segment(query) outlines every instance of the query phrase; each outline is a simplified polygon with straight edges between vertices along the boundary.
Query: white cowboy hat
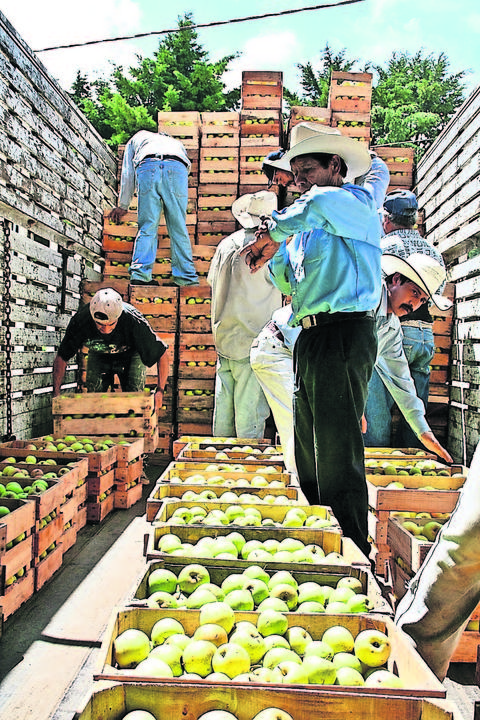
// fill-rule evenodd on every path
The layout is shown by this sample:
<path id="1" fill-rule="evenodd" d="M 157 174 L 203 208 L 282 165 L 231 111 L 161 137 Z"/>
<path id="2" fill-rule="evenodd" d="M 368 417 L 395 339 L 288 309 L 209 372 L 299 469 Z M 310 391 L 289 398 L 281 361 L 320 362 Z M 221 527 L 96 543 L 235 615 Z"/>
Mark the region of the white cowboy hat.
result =
<path id="1" fill-rule="evenodd" d="M 429 255 L 421 253 L 415 253 L 404 259 L 392 254 L 386 253 L 382 255 L 381 262 L 383 272 L 388 277 L 396 273 L 399 273 L 420 287 L 423 291 L 427 293 L 436 306 L 441 310 L 447 310 L 452 306 L 452 302 L 446 297 L 436 293 L 446 277 L 446 273 L 444 268 L 436 259 Z"/>
<path id="2" fill-rule="evenodd" d="M 292 127 L 290 148 L 284 157 L 288 162 L 301 155 L 309 155 L 315 153 L 337 154 L 345 161 L 348 170 L 346 180 L 350 182 L 364 174 L 368 171 L 371 165 L 371 159 L 367 145 L 344 135 L 336 128 L 313 122 L 302 122 Z"/>
<path id="3" fill-rule="evenodd" d="M 261 218 L 266 216 L 270 217 L 273 210 L 277 209 L 277 197 L 275 193 L 264 191 L 260 191 L 252 194 L 246 194 L 236 199 L 232 204 L 231 211 L 238 222 L 245 228 L 251 228 L 258 227 L 261 223 Z"/>

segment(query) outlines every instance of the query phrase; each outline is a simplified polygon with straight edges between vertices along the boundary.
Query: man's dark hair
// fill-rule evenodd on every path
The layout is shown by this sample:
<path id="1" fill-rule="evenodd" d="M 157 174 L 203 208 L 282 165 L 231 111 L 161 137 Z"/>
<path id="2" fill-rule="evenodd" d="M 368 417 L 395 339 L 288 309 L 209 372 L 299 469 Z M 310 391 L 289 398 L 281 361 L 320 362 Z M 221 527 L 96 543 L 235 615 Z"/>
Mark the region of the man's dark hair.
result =
<path id="1" fill-rule="evenodd" d="M 393 277 L 398 274 L 400 278 L 400 284 L 404 284 L 407 282 L 414 282 L 409 278 L 408 278 L 400 273 L 396 272 L 391 274 L 385 278 L 385 281 L 387 285 L 391 284 L 393 281 Z"/>
<path id="2" fill-rule="evenodd" d="M 320 164 L 322 168 L 327 169 L 332 158 L 333 154 L 329 153 L 308 153 L 308 156 L 314 158 Z M 348 170 L 347 166 L 344 160 L 339 156 L 341 162 L 340 171 L 341 176 L 345 178 L 347 174 Z"/>
<path id="3" fill-rule="evenodd" d="M 413 228 L 417 221 L 417 211 L 415 211 L 411 214 L 407 215 L 403 214 L 403 215 L 390 214 L 384 210 L 384 214 L 387 219 L 393 224 L 397 226 L 402 228 L 409 229 Z"/>

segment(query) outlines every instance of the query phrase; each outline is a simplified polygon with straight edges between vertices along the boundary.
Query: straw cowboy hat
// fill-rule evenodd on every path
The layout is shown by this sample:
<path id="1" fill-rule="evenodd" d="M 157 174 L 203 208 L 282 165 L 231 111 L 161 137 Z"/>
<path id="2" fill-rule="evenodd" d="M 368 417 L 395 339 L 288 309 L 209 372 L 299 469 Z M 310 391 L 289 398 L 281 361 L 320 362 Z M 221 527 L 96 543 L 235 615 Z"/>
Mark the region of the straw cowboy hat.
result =
<path id="1" fill-rule="evenodd" d="M 315 153 L 323 153 L 339 155 L 345 161 L 348 170 L 346 180 L 350 182 L 367 172 L 371 165 L 371 158 L 367 146 L 363 143 L 347 136 L 342 135 L 339 129 L 313 122 L 302 122 L 292 128 L 291 135 L 290 148 L 284 157 L 288 162 L 301 155 L 309 155 Z"/>
<path id="2" fill-rule="evenodd" d="M 399 273 L 420 287 L 423 291 L 427 293 L 436 306 L 441 310 L 446 310 L 451 307 L 452 303 L 449 299 L 442 295 L 436 294 L 439 288 L 446 278 L 445 268 L 432 256 L 421 253 L 415 253 L 404 259 L 392 254 L 386 253 L 382 255 L 381 263 L 383 272 L 388 277 L 396 273 Z"/>
<path id="3" fill-rule="evenodd" d="M 277 197 L 275 193 L 264 191 L 260 191 L 252 194 L 246 194 L 236 199 L 232 204 L 231 211 L 238 222 L 245 228 L 251 228 L 258 227 L 261 223 L 261 218 L 266 216 L 270 217 L 273 210 L 277 209 Z"/>

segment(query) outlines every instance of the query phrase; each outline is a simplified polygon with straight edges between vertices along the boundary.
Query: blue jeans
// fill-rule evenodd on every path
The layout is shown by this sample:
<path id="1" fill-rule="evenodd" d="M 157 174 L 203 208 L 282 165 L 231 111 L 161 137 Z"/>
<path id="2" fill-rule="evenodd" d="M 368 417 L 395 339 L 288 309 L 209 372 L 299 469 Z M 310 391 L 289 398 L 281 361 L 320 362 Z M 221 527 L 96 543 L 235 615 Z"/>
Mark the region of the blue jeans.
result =
<path id="1" fill-rule="evenodd" d="M 366 409 L 365 413 L 368 425 L 364 440 L 366 447 L 392 447 L 392 410 L 395 402 L 374 368 L 369 385 Z M 426 407 L 428 402 L 430 367 L 430 362 L 434 353 L 433 329 L 425 325 L 421 327 L 402 326 L 403 336 L 403 346 L 413 380 L 419 397 Z M 416 435 L 402 416 L 401 424 L 395 445 L 402 447 L 424 447 Z"/>
<path id="2" fill-rule="evenodd" d="M 260 439 L 264 437 L 265 422 L 270 413 L 270 409 L 262 389 L 251 367 L 249 357 L 239 360 L 232 360 L 219 355 L 216 370 L 215 403 L 213 422 L 213 435 L 218 436 Z"/>
<path id="3" fill-rule="evenodd" d="M 136 175 L 138 190 L 138 231 L 135 241 L 132 262 L 130 267 L 131 279 L 147 281 L 152 279 L 152 271 L 155 260 L 158 241 L 158 227 L 162 211 L 165 215 L 165 220 L 171 243 L 172 280 L 178 285 L 198 285 L 198 277 L 193 263 L 191 243 L 186 226 L 186 214 L 188 198 L 188 170 L 180 161 L 145 158 L 136 169 Z"/>

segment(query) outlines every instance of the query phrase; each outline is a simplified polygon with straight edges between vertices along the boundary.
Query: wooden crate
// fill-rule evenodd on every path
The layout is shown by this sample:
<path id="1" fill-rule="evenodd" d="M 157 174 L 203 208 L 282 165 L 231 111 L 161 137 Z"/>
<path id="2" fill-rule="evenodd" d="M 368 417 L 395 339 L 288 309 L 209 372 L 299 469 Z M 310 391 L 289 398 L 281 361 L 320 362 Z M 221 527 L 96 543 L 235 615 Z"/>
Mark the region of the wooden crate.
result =
<path id="1" fill-rule="evenodd" d="M 5 588 L 4 592 L 0 597 L 0 611 L 3 616 L 3 620 L 6 620 L 28 600 L 32 597 L 35 591 L 35 571 L 33 567 L 26 571 L 24 575 L 16 580 L 13 584 Z"/>
<path id="2" fill-rule="evenodd" d="M 403 567 L 411 576 L 419 570 L 431 548 L 433 543 L 426 540 L 421 540 L 404 528 L 403 523 L 407 518 L 402 518 L 390 516 L 388 521 L 387 542 L 390 548 L 393 560 L 397 558 L 401 558 Z M 446 518 L 431 518 L 442 525 L 446 522 Z M 415 518 L 409 518 L 407 519 L 417 525 L 422 525 L 421 521 Z"/>
<path id="3" fill-rule="evenodd" d="M 161 292 L 154 286 L 140 286 L 130 285 L 129 290 L 129 302 L 141 312 L 155 331 L 171 333 L 175 332 L 177 328 L 178 296 L 178 287 L 169 287 L 163 286 Z"/>
<path id="4" fill-rule="evenodd" d="M 242 109 L 247 110 L 252 109 L 256 110 L 263 109 L 270 109 L 281 110 L 283 97 L 283 73 L 275 71 L 265 71 L 261 72 L 253 71 L 242 71 L 241 100 Z"/>
<path id="5" fill-rule="evenodd" d="M 61 540 L 64 527 L 64 521 L 62 513 L 60 512 L 45 525 L 46 526 L 40 528 L 39 521 L 37 521 L 37 529 L 34 538 L 34 567 L 40 563 L 42 554 L 48 551 L 48 548 L 53 544 L 57 545 Z"/>
<path id="6" fill-rule="evenodd" d="M 112 464 L 112 466 L 94 474 L 90 474 L 87 479 L 88 498 L 90 502 L 95 502 L 98 497 L 112 488 L 115 484 L 116 468 L 116 464 Z"/>
<path id="7" fill-rule="evenodd" d="M 240 116 L 240 147 L 250 144 L 255 146 L 263 144 L 281 146 L 282 126 L 281 110 L 257 109 L 246 109 L 241 111 Z"/>
<path id="8" fill-rule="evenodd" d="M 112 288 L 118 292 L 126 302 L 128 301 L 129 281 L 125 276 L 120 278 L 105 278 L 101 281 L 84 281 L 83 286 L 82 301 L 85 303 L 91 302 L 90 301 L 97 291 L 103 288 Z"/>
<path id="9" fill-rule="evenodd" d="M 179 336 L 179 349 L 178 372 L 179 380 L 186 379 L 210 380 L 215 378 L 215 372 L 217 361 L 217 354 L 216 349 L 211 332 L 207 333 L 188 333 L 182 332 Z M 195 387 L 187 383 L 181 387 L 182 390 L 189 389 L 195 390 Z M 210 389 L 208 383 L 205 388 Z M 198 389 L 203 388 L 199 384 Z"/>
<path id="10" fill-rule="evenodd" d="M 56 459 L 60 461 L 82 460 L 87 459 L 88 463 L 88 472 L 92 473 L 109 467 L 116 462 L 117 456 L 117 446 L 109 447 L 107 450 L 95 451 L 87 453 L 81 453 L 70 450 L 66 451 L 61 450 L 56 452 L 45 448 L 53 443 L 57 443 L 63 440 L 62 434 L 57 436 L 49 435 L 29 440 L 15 440 L 8 443 L 4 443 L 1 447 L 12 448 L 16 456 L 21 457 L 25 457 L 28 455 L 34 455 L 37 459 L 41 460 L 49 458 Z M 104 438 L 98 437 L 88 437 L 94 443 Z M 87 438 L 83 434 L 78 437 Z M 32 443 L 36 449 L 31 448 Z"/>
<path id="11" fill-rule="evenodd" d="M 217 184 L 207 183 L 199 185 L 198 206 L 198 222 L 216 223 L 221 222 L 234 223 L 235 220 L 231 212 L 231 207 L 238 195 L 238 188 L 236 184 Z"/>
<path id="12" fill-rule="evenodd" d="M 179 328 L 181 333 L 207 333 L 211 332 L 211 289 L 209 285 L 193 287 L 184 287 L 180 288 L 179 301 Z"/>
<path id="13" fill-rule="evenodd" d="M 226 492 L 225 487 L 211 486 L 205 486 L 178 484 L 160 483 L 156 484 L 147 500 L 146 513 L 147 521 L 153 522 L 163 502 L 170 499 L 180 500 L 184 494 L 189 490 L 197 493 L 204 489 L 209 489 L 215 494 L 221 503 L 220 496 Z M 298 491 L 297 487 L 269 488 L 262 487 L 258 488 L 232 487 L 228 490 L 236 495 L 247 494 L 251 496 L 253 504 L 256 498 L 263 498 L 268 495 L 281 496 L 287 497 L 291 504 L 298 504 Z M 214 499 L 209 502 L 214 503 L 218 501 Z"/>
<path id="14" fill-rule="evenodd" d="M 237 483 L 241 479 L 250 479 L 256 475 L 263 475 L 269 484 L 273 481 L 280 481 L 285 488 L 291 484 L 291 475 L 283 471 L 279 472 L 270 466 L 262 464 L 252 464 L 247 467 L 243 463 L 238 465 L 221 463 L 199 462 L 174 460 L 165 470 L 159 478 L 157 482 L 194 484 L 190 477 L 201 474 L 205 480 L 206 484 L 213 484 L 212 477 L 222 475 L 225 479 L 225 490 L 235 484 L 248 489 L 248 485 Z M 215 483 L 220 487 L 220 483 Z"/>
<path id="15" fill-rule="evenodd" d="M 332 71 L 330 80 L 329 99 L 329 106 L 332 112 L 346 112 L 369 113 L 371 106 L 372 83 L 373 75 L 370 73 L 353 73 L 341 71 Z"/>
<path id="16" fill-rule="evenodd" d="M 143 486 L 141 482 L 137 482 L 126 489 L 117 486 L 113 494 L 114 496 L 114 509 L 128 509 L 141 500 L 142 496 Z"/>
<path id="17" fill-rule="evenodd" d="M 157 417 L 154 404 L 154 393 L 130 392 L 117 392 L 115 393 L 80 393 L 66 394 L 53 398 L 52 406 L 54 433 L 60 435 L 71 434 L 75 435 L 79 434 L 91 436 L 108 435 L 114 438 L 124 438 L 143 437 L 147 444 L 151 438 L 157 426 Z M 97 415 L 100 409 L 102 415 Z"/>
<path id="18" fill-rule="evenodd" d="M 229 147 L 238 147 L 239 143 L 239 112 L 201 112 L 201 142 L 202 148 Z"/>
<path id="19" fill-rule="evenodd" d="M 185 148 L 194 149 L 199 147 L 201 118 L 200 113 L 195 111 L 175 112 L 165 112 L 159 111 L 157 116 L 158 120 L 158 130 L 168 133 L 172 137 L 180 139 Z"/>
<path id="20" fill-rule="evenodd" d="M 238 464 L 242 462 L 248 470 L 249 465 L 254 464 L 272 465 L 280 472 L 285 472 L 285 467 L 281 448 L 273 445 L 263 445 L 255 442 L 242 444 L 217 442 L 211 443 L 200 441 L 191 441 L 180 452 L 178 459 L 188 461 L 203 462 L 207 461 Z M 222 457 L 217 457 L 221 453 Z"/>
<path id="21" fill-rule="evenodd" d="M 317 122 L 329 126 L 331 122 L 331 108 L 324 108 L 313 106 L 292 106 L 290 109 L 290 113 L 288 123 L 288 132 L 290 133 L 294 126 L 301 122 Z"/>
<path id="22" fill-rule="evenodd" d="M 34 567 L 35 587 L 35 592 L 38 592 L 52 577 L 60 568 L 63 562 L 63 547 L 60 539 L 54 549 L 48 552 L 45 558 L 39 561 L 39 563 Z"/>
<path id="23" fill-rule="evenodd" d="M 304 615 L 300 621 L 299 616 L 293 613 L 287 613 L 289 627 L 301 625 L 315 640 L 320 639 L 327 628 L 340 624 L 348 628 L 356 638 L 359 632 L 368 629 L 378 629 L 389 637 L 392 649 L 387 665 L 390 670 L 394 669 L 403 681 L 404 688 L 361 688 L 361 694 L 373 697 L 383 696 L 394 697 L 446 698 L 446 690 L 413 648 L 410 640 L 407 635 L 397 628 L 391 619 L 383 615 L 330 615 L 324 614 Z M 105 634 L 98 660 L 97 669 L 94 673 L 94 680 L 121 680 L 125 683 L 146 681 L 155 684 L 165 684 L 165 680 L 148 677 L 142 677 L 129 670 L 115 670 L 113 642 L 119 634 L 128 628 L 137 628 L 150 635 L 153 626 L 160 618 L 169 617 L 177 619 L 183 626 L 186 634 L 192 635 L 199 624 L 199 611 L 152 610 L 143 608 L 134 608 L 120 609 L 115 609 Z M 344 693 L 346 688 L 336 685 L 316 685 L 315 692 L 317 703 L 328 694 Z M 248 621 L 256 623 L 258 612 L 239 612 L 235 614 L 235 622 Z M 292 684 L 288 686 L 282 685 L 282 689 L 292 694 L 298 704 L 297 694 L 300 686 Z M 169 679 L 168 684 L 173 682 Z"/>
<path id="24" fill-rule="evenodd" d="M 26 537 L 31 537 L 35 530 L 36 513 L 35 508 L 35 504 L 30 501 L 19 500 L 12 498 L 2 498 L 1 504 L 9 508 L 10 513 L 2 517 L 0 523 L 0 562 L 3 562 L 3 558 L 6 552 L 10 550 L 14 543 L 14 540 L 25 533 Z"/>
<path id="25" fill-rule="evenodd" d="M 240 183 L 242 186 L 250 184 L 256 184 L 264 186 L 268 185 L 268 177 L 263 173 L 262 169 L 264 158 L 271 152 L 278 150 L 278 145 L 240 146 L 240 159 L 239 163 L 240 173 Z"/>
<path id="26" fill-rule="evenodd" d="M 237 227 L 234 220 L 227 221 L 207 220 L 198 221 L 197 227 L 196 246 L 210 246 L 215 247 L 226 237 L 236 231 Z"/>
<path id="27" fill-rule="evenodd" d="M 404 489 L 392 489 L 385 487 L 400 477 L 392 475 L 373 475 L 367 474 L 367 486 L 369 507 L 377 511 L 397 511 L 434 512 L 438 513 L 451 512 L 454 508 L 458 499 L 460 490 L 466 479 L 466 469 L 461 466 L 451 466 L 451 473 L 463 472 L 462 477 L 435 477 L 434 481 L 437 489 L 424 491 L 423 487 L 432 485 L 432 477 L 423 475 L 401 476 L 401 481 L 404 485 Z"/>
<path id="28" fill-rule="evenodd" d="M 200 184 L 238 184 L 239 174 L 239 159 L 238 148 L 234 147 L 203 147 L 200 151 L 200 167 L 199 180 Z"/>
<path id="29" fill-rule="evenodd" d="M 368 459 L 404 459 L 411 459 L 415 457 L 418 459 L 436 459 L 436 456 L 429 452 L 420 448 L 374 447 L 365 447 L 365 458 Z"/>
<path id="30" fill-rule="evenodd" d="M 390 184 L 399 187 L 404 187 L 411 188 L 413 183 L 414 151 L 414 147 L 407 147 L 375 146 L 374 149 L 379 157 L 386 163 L 390 173 Z"/>
<path id="31" fill-rule="evenodd" d="M 112 489 L 105 498 L 96 502 L 87 501 L 87 522 L 94 524 L 102 522 L 108 514 L 113 511 L 115 504 L 115 496 Z"/>
<path id="32" fill-rule="evenodd" d="M 318 571 L 315 566 L 298 567 L 292 574 L 298 585 L 305 582 L 313 582 L 335 588 L 339 580 L 346 577 L 358 579 L 361 583 L 361 592 L 367 595 L 375 605 L 372 612 L 393 615 L 393 609 L 382 596 L 381 590 L 370 570 L 364 567 L 345 566 L 332 571 Z M 139 578 L 134 584 L 133 591 L 128 603 L 138 606 L 149 597 L 148 582 L 150 575 L 157 569 L 162 568 L 174 573 L 177 577 L 185 565 L 181 562 L 177 562 L 174 556 L 168 561 L 163 562 L 155 561 L 149 562 Z M 232 567 L 223 567 L 220 561 L 217 565 L 209 568 L 210 582 L 216 585 L 220 586 L 227 576 L 232 575 Z M 271 576 L 277 571 L 270 569 L 265 571 Z"/>
<path id="33" fill-rule="evenodd" d="M 338 112 L 332 111 L 331 126 L 338 128 L 343 135 L 356 139 L 369 145 L 371 136 L 370 115 L 366 113 L 342 112 Z"/>
<path id="34" fill-rule="evenodd" d="M 78 527 L 74 521 L 65 525 L 64 528 L 61 539 L 62 547 L 63 551 L 63 555 L 76 544 L 78 535 Z"/>
<path id="35" fill-rule="evenodd" d="M 213 414 L 213 409 L 215 402 L 215 377 L 199 377 L 197 378 L 179 378 L 177 389 L 177 416 L 178 420 L 184 420 L 188 418 L 193 421 L 206 417 L 210 418 Z"/>
<path id="36" fill-rule="evenodd" d="M 205 245 L 201 245 L 195 244 L 192 249 L 192 255 L 194 264 L 199 280 L 200 286 L 210 289 L 210 287 L 207 283 L 207 277 L 211 261 L 215 252 L 216 248 Z M 190 290 L 195 289 L 194 285 Z"/>
<path id="37" fill-rule="evenodd" d="M 117 683 L 104 686 L 97 684 L 75 720 L 117 720 L 132 711 L 140 708 L 155 715 L 161 707 L 169 708 L 170 717 L 197 718 L 208 711 L 222 710 L 234 713 L 238 720 L 251 720 L 260 712 L 268 708 L 277 708 L 289 714 L 297 720 L 336 720 L 351 715 L 361 718 L 374 718 L 378 720 L 390 720 L 395 717 L 404 720 L 461 720 L 461 716 L 456 707 L 446 701 L 416 697 L 387 697 L 359 694 L 360 689 L 338 688 L 330 695 L 324 690 L 320 704 L 316 686 L 308 686 L 304 689 L 297 688 L 294 694 L 284 687 L 261 686 L 261 691 L 252 692 L 252 688 L 230 683 L 223 688 L 218 685 L 214 692 L 207 681 L 190 682 L 173 680 L 172 682 L 156 683 Z"/>

